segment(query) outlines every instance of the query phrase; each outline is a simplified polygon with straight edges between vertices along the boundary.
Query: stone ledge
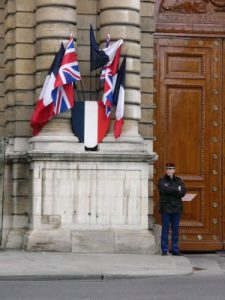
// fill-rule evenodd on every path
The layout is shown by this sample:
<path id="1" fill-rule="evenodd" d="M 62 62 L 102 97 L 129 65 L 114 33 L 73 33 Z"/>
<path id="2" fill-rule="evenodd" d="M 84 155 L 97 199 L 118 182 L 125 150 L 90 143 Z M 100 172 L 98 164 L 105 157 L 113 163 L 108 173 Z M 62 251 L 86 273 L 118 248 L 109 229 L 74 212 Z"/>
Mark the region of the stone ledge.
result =
<path id="1" fill-rule="evenodd" d="M 72 231 L 72 252 L 79 253 L 114 253 L 145 254 L 155 254 L 155 239 L 151 231 L 145 230 L 130 230 L 88 230 Z"/>

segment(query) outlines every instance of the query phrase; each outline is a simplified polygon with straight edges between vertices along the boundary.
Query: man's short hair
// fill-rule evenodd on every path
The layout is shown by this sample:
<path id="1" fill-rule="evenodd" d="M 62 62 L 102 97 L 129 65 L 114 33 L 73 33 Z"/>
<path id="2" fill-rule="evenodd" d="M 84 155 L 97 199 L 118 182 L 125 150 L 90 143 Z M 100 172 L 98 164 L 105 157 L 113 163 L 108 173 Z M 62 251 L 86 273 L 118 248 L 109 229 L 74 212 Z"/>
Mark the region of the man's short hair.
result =
<path id="1" fill-rule="evenodd" d="M 173 163 L 166 163 L 166 164 L 165 168 L 168 169 L 175 169 L 175 164 Z"/>

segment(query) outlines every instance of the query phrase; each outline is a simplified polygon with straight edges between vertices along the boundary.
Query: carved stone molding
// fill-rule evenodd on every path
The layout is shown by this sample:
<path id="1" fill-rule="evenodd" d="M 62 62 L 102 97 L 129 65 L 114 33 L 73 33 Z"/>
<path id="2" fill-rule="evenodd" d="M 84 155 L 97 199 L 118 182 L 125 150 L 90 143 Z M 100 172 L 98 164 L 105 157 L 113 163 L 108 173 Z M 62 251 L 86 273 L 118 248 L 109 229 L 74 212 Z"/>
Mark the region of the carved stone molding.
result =
<path id="1" fill-rule="evenodd" d="M 208 34 L 219 35 L 217 36 L 225 35 L 225 0 L 162 0 L 156 2 L 155 8 L 156 26 L 156 32 L 173 33 L 187 33 L 194 34 L 198 33 L 207 35 Z"/>
<path id="2" fill-rule="evenodd" d="M 173 0 L 165 0 L 161 2 L 160 12 L 169 11 L 173 12 L 186 13 L 207 13 L 212 12 L 225 11 L 225 1 L 223 0 Z"/>

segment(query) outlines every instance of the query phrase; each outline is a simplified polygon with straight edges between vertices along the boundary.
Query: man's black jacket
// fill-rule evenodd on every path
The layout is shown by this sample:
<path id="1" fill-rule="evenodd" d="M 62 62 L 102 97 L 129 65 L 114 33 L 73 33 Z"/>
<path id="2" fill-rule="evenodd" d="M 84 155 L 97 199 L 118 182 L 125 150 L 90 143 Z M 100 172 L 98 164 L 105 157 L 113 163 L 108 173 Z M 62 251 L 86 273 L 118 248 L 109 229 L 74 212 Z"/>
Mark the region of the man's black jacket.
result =
<path id="1" fill-rule="evenodd" d="M 185 195 L 186 191 L 185 186 L 183 182 L 179 177 L 175 176 L 171 177 L 167 175 L 165 175 L 160 178 L 158 182 L 158 186 L 160 197 L 160 213 L 181 213 L 183 209 L 182 201 L 181 198 Z"/>

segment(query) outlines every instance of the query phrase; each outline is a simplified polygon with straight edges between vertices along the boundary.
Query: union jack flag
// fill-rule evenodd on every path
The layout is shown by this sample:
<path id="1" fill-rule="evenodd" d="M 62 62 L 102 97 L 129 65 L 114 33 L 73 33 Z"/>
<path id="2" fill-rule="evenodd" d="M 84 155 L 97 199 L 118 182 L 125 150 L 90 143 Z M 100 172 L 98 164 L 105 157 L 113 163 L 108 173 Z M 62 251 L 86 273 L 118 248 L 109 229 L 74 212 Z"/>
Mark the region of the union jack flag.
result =
<path id="1" fill-rule="evenodd" d="M 52 97 L 54 105 L 54 114 L 57 115 L 66 111 L 74 106 L 74 99 L 73 84 L 71 83 L 69 84 L 67 84 L 54 89 L 52 92 Z"/>
<path id="2" fill-rule="evenodd" d="M 112 72 L 109 66 L 108 66 L 105 71 L 105 75 L 104 90 L 103 96 L 102 100 L 106 108 L 106 116 L 109 117 L 113 104 L 113 79 Z"/>
<path id="3" fill-rule="evenodd" d="M 55 84 L 55 88 L 69 83 L 75 82 L 81 79 L 81 77 L 78 63 L 77 58 L 77 54 L 75 50 L 74 41 L 72 36 L 71 36 L 67 45 L 65 53 L 60 66 L 58 74 L 56 78 Z"/>
<path id="4" fill-rule="evenodd" d="M 119 62 L 120 56 L 121 47 L 119 47 L 116 52 L 115 57 L 112 63 L 111 64 L 106 66 L 105 74 L 104 89 L 102 100 L 103 104 L 105 105 L 106 111 L 106 115 L 108 118 L 110 114 L 113 106 L 113 94 L 116 80 Z"/>

